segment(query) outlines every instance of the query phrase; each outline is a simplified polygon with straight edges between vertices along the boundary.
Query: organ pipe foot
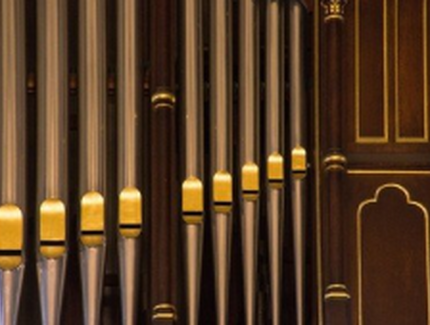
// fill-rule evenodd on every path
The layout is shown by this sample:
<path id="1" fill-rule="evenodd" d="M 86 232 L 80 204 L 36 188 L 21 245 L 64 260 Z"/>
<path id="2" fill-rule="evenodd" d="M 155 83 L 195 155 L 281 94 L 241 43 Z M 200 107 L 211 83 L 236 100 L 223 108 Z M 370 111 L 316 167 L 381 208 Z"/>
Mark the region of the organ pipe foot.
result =
<path id="1" fill-rule="evenodd" d="M 231 244 L 232 222 L 232 217 L 230 213 L 214 213 L 212 219 L 212 233 L 214 249 L 215 277 L 215 283 L 216 285 L 215 290 L 217 314 L 217 325 L 227 325 L 228 323 L 229 284 L 230 260 Z"/>
<path id="2" fill-rule="evenodd" d="M 255 298 L 256 290 L 256 285 L 257 275 L 256 271 L 257 267 L 258 228 L 259 219 L 258 202 L 245 200 L 243 203 L 243 207 L 241 224 L 242 238 L 244 282 L 245 305 L 246 325 L 252 325 L 256 324 L 256 296 Z"/>
<path id="3" fill-rule="evenodd" d="M 122 313 L 122 325 L 134 325 L 137 321 L 137 305 L 139 285 L 138 278 L 139 280 L 140 242 L 140 238 L 119 238 L 120 279 L 122 294 L 121 293 Z"/>
<path id="4" fill-rule="evenodd" d="M 0 324 L 5 325 L 13 325 L 17 323 L 17 319 L 19 308 L 23 276 L 25 267 L 22 265 L 12 270 L 0 270 Z"/>
<path id="5" fill-rule="evenodd" d="M 96 325 L 100 323 L 100 311 L 102 296 L 103 282 L 104 276 L 105 254 L 106 248 L 104 244 L 99 246 L 91 247 L 82 247 L 80 252 L 81 264 L 81 272 L 84 309 L 84 324 L 89 325 Z"/>
<path id="6" fill-rule="evenodd" d="M 185 248 L 185 268 L 186 281 L 187 303 L 187 325 L 195 325 L 199 324 L 198 319 L 199 314 L 200 286 L 203 237 L 203 229 L 204 231 L 203 223 L 196 224 L 187 224 L 184 226 Z"/>
<path id="7" fill-rule="evenodd" d="M 43 325 L 56 325 L 60 324 L 60 320 L 63 297 L 64 282 L 65 276 L 67 256 L 65 254 L 58 258 L 47 258 L 41 257 L 38 263 L 38 271 L 39 287 L 42 316 L 42 321 Z"/>
<path id="8" fill-rule="evenodd" d="M 268 225 L 269 249 L 270 277 L 271 287 L 270 285 L 272 316 L 272 325 L 280 325 L 281 310 L 280 306 L 281 292 L 281 285 L 282 277 L 281 279 L 282 270 L 281 266 L 282 258 L 282 236 L 284 216 L 283 213 L 283 191 L 278 189 L 271 189 L 268 194 L 269 200 L 269 212 L 267 217 Z"/>

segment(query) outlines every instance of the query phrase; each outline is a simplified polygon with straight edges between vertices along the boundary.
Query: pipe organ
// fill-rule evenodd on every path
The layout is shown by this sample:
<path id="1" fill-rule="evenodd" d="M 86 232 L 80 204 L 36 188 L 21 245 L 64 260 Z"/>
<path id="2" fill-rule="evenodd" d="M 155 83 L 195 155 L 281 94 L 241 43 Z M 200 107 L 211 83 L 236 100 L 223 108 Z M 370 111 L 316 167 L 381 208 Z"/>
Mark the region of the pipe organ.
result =
<path id="1" fill-rule="evenodd" d="M 429 134 L 430 6 L 427 0 L 321 0 L 0 0 L 0 325 L 139 324 L 296 325 L 430 324 Z"/>

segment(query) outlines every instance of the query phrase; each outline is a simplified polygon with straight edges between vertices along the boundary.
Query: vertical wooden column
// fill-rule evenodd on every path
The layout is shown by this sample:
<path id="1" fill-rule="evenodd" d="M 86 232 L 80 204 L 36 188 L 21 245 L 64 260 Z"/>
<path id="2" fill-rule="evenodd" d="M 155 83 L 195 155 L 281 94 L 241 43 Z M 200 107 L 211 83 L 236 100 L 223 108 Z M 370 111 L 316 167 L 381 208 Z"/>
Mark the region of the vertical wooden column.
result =
<path id="1" fill-rule="evenodd" d="M 341 67 L 342 55 L 342 38 L 344 14 L 344 8 L 347 2 L 346 0 L 322 0 L 323 12 L 322 28 L 323 38 L 323 76 L 323 86 L 321 90 L 323 110 L 325 110 L 327 118 L 326 122 L 329 126 L 325 128 L 325 146 L 323 164 L 323 184 L 326 195 L 324 209 L 324 219 L 326 230 L 325 267 L 327 271 L 324 283 L 325 322 L 330 325 L 343 324 L 349 324 L 349 313 L 350 297 L 345 282 L 345 266 L 344 234 L 342 212 L 342 190 L 346 169 L 346 158 L 343 154 L 341 130 L 342 126 L 342 71 Z"/>
<path id="2" fill-rule="evenodd" d="M 151 153 L 151 178 L 150 203 L 151 207 L 150 234 L 150 250 L 150 305 L 152 316 L 152 324 L 175 324 L 177 316 L 175 301 L 174 287 L 177 271 L 176 262 L 178 250 L 177 240 L 178 232 L 178 213 L 176 204 L 179 191 L 177 186 L 176 157 L 175 105 L 174 82 L 174 31 L 176 27 L 174 14 L 175 0 L 152 0 L 150 9 L 151 49 L 150 59 L 151 63 L 151 73 L 150 77 L 151 89 Z"/>

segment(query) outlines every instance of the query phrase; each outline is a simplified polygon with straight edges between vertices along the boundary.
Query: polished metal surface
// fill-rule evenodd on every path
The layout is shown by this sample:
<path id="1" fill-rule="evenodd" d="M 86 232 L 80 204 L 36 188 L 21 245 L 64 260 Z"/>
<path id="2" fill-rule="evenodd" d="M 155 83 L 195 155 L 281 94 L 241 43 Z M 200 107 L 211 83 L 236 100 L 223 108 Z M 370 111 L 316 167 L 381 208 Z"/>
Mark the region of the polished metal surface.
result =
<path id="1" fill-rule="evenodd" d="M 259 152 L 260 148 L 259 143 L 259 125 L 260 121 L 259 110 L 259 33 L 259 2 L 252 0 L 239 0 L 239 107 L 240 129 L 240 166 L 242 166 L 242 179 L 241 222 L 243 260 L 244 290 L 246 325 L 256 324 L 256 295 L 257 261 L 259 212 L 258 194 L 259 188 L 259 167 L 260 161 Z M 250 189 L 254 192 L 250 197 L 247 193 Z"/>
<path id="2" fill-rule="evenodd" d="M 88 325 L 95 324 L 100 324 L 100 311 L 102 296 L 104 273 L 106 246 L 102 245 L 103 246 L 91 247 L 82 247 L 80 252 L 81 266 L 81 272 L 83 296 L 84 316 L 84 323 Z"/>
<path id="3" fill-rule="evenodd" d="M 1 0 L 0 5 L 0 158 L 0 207 L 10 211 L 9 207 L 13 207 L 14 211 L 20 211 L 20 222 L 14 223 L 11 216 L 2 216 L 17 227 L 12 234 L 19 233 L 23 234 L 26 222 L 22 220 L 26 205 L 26 173 L 25 164 L 26 160 L 25 137 L 26 116 L 25 111 L 26 107 L 25 96 L 25 43 L 24 2 L 20 0 Z M 13 269 L 5 268 L 0 270 L 0 325 L 16 325 L 19 309 L 22 283 L 25 266 L 23 262 L 23 251 L 21 246 L 18 251 L 17 262 L 13 263 Z M 10 239 L 4 231 L 11 231 L 9 227 L 0 229 L 0 237 Z M 2 258 L 9 259 L 14 257 L 3 255 L 1 251 Z M 20 242 L 22 246 L 22 237 Z"/>
<path id="4" fill-rule="evenodd" d="M 245 292 L 244 299 L 246 322 L 247 325 L 256 324 L 257 319 L 256 316 L 256 301 L 257 271 L 256 273 L 257 265 L 258 233 L 259 229 L 258 225 L 259 221 L 259 205 L 257 201 L 251 201 L 245 200 L 243 203 L 241 221 L 243 258 L 244 278 L 244 288 Z"/>
<path id="5" fill-rule="evenodd" d="M 215 205 L 219 203 L 215 201 L 219 191 L 223 193 L 233 192 L 232 186 L 227 190 L 223 188 L 219 190 L 216 186 L 216 175 L 232 175 L 232 148 L 233 144 L 232 129 L 232 113 L 233 109 L 232 96 L 232 2 L 228 0 L 211 0 L 210 5 L 211 12 L 210 21 L 210 78 L 211 88 L 210 97 L 211 119 L 211 144 L 212 148 L 211 163 L 211 175 L 213 176 L 211 216 L 215 274 L 216 317 L 218 325 L 224 325 L 228 324 L 229 298 L 230 262 L 231 248 L 232 216 L 231 207 L 233 203 L 223 200 L 224 208 L 230 203 L 230 207 L 227 206 L 225 213 L 220 213 Z"/>
<path id="6" fill-rule="evenodd" d="M 229 290 L 230 268 L 231 247 L 232 225 L 233 221 L 231 213 L 214 213 L 212 217 L 212 236 L 214 244 L 214 255 L 216 302 L 216 306 L 217 324 L 228 325 L 229 300 Z"/>
<path id="7" fill-rule="evenodd" d="M 184 180 L 182 188 L 182 195 L 184 239 L 185 254 L 186 309 L 187 324 L 195 325 L 199 323 L 200 290 L 203 235 L 203 222 L 204 199 L 203 195 L 204 157 L 203 115 L 204 111 L 203 100 L 203 78 L 202 62 L 203 58 L 202 45 L 202 2 L 198 0 L 186 0 L 182 2 L 184 15 L 182 19 L 183 25 L 183 75 L 184 143 Z"/>
<path id="8" fill-rule="evenodd" d="M 186 271 L 185 272 L 186 294 L 186 311 L 187 319 L 186 323 L 190 325 L 195 325 L 199 324 L 198 316 L 199 312 L 201 269 L 202 247 L 203 236 L 204 228 L 203 224 L 189 224 L 184 227 L 184 234 L 185 260 L 184 262 Z"/>
<path id="9" fill-rule="evenodd" d="M 13 325 L 17 323 L 18 313 L 19 309 L 22 285 L 23 277 L 25 268 L 23 264 L 21 266 L 15 269 L 11 270 L 0 270 L 0 324 L 5 325 Z"/>
<path id="10" fill-rule="evenodd" d="M 284 32 L 284 2 L 280 0 L 266 0 L 266 100 L 266 157 L 268 165 L 267 202 L 267 213 L 270 279 L 271 307 L 272 315 L 272 324 L 277 325 L 281 323 L 281 303 L 282 281 L 282 255 L 284 220 L 285 219 L 284 198 L 284 180 L 279 178 L 276 184 L 272 183 L 270 178 L 271 174 L 270 157 L 277 155 L 281 157 L 285 156 L 284 135 L 284 112 L 285 108 L 284 101 Z M 281 169 L 285 168 L 282 163 Z"/>
<path id="11" fill-rule="evenodd" d="M 65 254 L 61 257 L 56 259 L 48 259 L 40 257 L 37 263 L 38 273 L 38 278 L 40 290 L 40 299 L 43 325 L 56 325 L 60 324 L 60 320 L 62 307 L 64 282 L 67 260 L 67 254 Z"/>
<path id="12" fill-rule="evenodd" d="M 134 0 L 118 1 L 117 24 L 118 56 L 117 60 L 118 76 L 118 193 L 123 193 L 124 189 L 132 187 L 137 188 L 140 184 L 139 179 L 141 166 L 139 162 L 140 148 L 142 136 L 140 128 L 141 103 L 139 87 L 141 83 L 139 60 L 139 0 Z M 140 268 L 140 247 L 141 241 L 140 236 L 135 238 L 126 238 L 120 235 L 118 240 L 121 292 L 122 321 L 124 325 L 136 325 L 137 318 L 140 278 L 139 274 Z"/>
<path id="13" fill-rule="evenodd" d="M 120 275 L 121 292 L 122 314 L 122 325 L 134 325 L 137 321 L 137 313 L 138 309 L 137 300 L 139 296 L 139 291 L 138 280 L 140 276 L 139 272 L 141 263 L 140 250 L 140 239 L 131 238 L 119 238 L 119 253 L 120 269 L 121 277 Z"/>
<path id="14" fill-rule="evenodd" d="M 80 255 L 84 318 L 84 324 L 89 325 L 96 325 L 100 323 L 100 318 L 106 249 L 104 220 L 106 216 L 104 211 L 106 186 L 106 66 L 105 58 L 106 54 L 106 0 L 100 0 L 88 1 L 83 0 L 79 1 L 79 43 L 80 103 L 80 194 L 83 198 L 81 205 L 81 227 L 83 226 L 82 219 L 88 224 L 85 229 L 81 228 L 81 240 Z M 93 202 L 86 204 L 84 199 L 96 193 L 99 198 L 100 204 Z M 95 236 L 84 236 L 86 231 L 99 234 Z M 88 237 L 93 240 L 84 240 Z"/>
<path id="15" fill-rule="evenodd" d="M 289 7 L 290 33 L 289 37 L 290 41 L 290 83 L 290 125 L 291 151 L 297 147 L 301 147 L 306 148 L 306 106 L 305 83 L 305 62 L 304 57 L 305 53 L 304 40 L 304 19 L 305 9 L 300 1 L 295 0 L 291 0 Z M 305 324 L 305 261 L 305 237 L 306 213 L 306 178 L 298 178 L 292 177 L 291 184 L 292 209 L 293 217 L 294 256 L 295 262 L 295 278 L 297 309 L 297 324 L 301 325 Z"/>
<path id="16" fill-rule="evenodd" d="M 37 2 L 38 26 L 38 83 L 38 187 L 38 203 L 41 204 L 47 200 L 52 199 L 67 204 L 67 119 L 67 24 L 67 0 L 42 0 Z M 59 324 L 63 297 L 63 290 L 67 253 L 63 253 L 60 257 L 47 259 L 39 254 L 37 265 L 39 280 L 39 290 L 42 315 L 42 321 L 44 325 L 54 325 Z"/>

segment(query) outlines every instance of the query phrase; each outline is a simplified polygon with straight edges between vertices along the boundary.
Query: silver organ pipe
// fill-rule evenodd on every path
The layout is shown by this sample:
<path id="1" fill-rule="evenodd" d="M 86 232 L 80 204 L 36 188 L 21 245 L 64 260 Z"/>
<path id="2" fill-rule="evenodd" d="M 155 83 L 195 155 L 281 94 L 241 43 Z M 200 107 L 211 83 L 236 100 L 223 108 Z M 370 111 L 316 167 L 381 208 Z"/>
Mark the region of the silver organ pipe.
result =
<path id="1" fill-rule="evenodd" d="M 211 121 L 211 146 L 212 150 L 210 174 L 212 178 L 211 197 L 211 215 L 215 281 L 216 310 L 217 324 L 222 325 L 228 324 L 231 241 L 233 222 L 232 208 L 233 204 L 233 163 L 232 148 L 233 144 L 232 127 L 233 108 L 232 97 L 232 19 L 232 4 L 230 0 L 212 0 L 210 4 L 210 82 L 211 86 L 210 99 Z"/>
<path id="2" fill-rule="evenodd" d="M 260 158 L 259 123 L 260 119 L 259 112 L 259 27 L 259 6 L 258 1 L 250 0 L 239 0 L 239 86 L 240 152 L 241 184 L 241 229 L 243 258 L 244 292 L 246 324 L 256 324 L 256 297 L 257 263 L 258 229 L 260 213 L 259 209 L 260 179 Z"/>
<path id="3" fill-rule="evenodd" d="M 38 4 L 38 115 L 38 217 L 39 221 L 38 232 L 38 268 L 42 321 L 44 325 L 59 324 L 62 304 L 67 255 L 67 248 L 66 239 L 68 189 L 67 184 L 67 90 L 67 0 L 40 0 Z"/>
<path id="4" fill-rule="evenodd" d="M 117 60 L 118 74 L 118 193 L 119 208 L 118 213 L 118 228 L 119 236 L 118 243 L 120 271 L 122 318 L 122 324 L 127 325 L 136 324 L 137 318 L 140 259 L 140 250 L 142 231 L 142 199 L 140 178 L 142 166 L 138 155 L 141 143 L 140 116 L 141 104 L 139 88 L 141 84 L 141 78 L 139 66 L 139 51 L 138 32 L 139 20 L 138 11 L 139 7 L 138 0 L 117 1 L 118 7 L 117 19 L 118 31 L 117 39 L 118 43 L 118 56 Z"/>
<path id="5" fill-rule="evenodd" d="M 24 25 L 24 1 L 6 0 L 0 2 L 0 158 L 0 294 L 0 324 L 9 325 L 14 325 L 17 321 L 23 276 L 25 267 L 24 250 L 24 237 L 26 206 L 26 183 L 25 178 L 26 170 L 25 128 L 25 67 L 24 52 L 25 48 Z"/>
<path id="6" fill-rule="evenodd" d="M 292 205 L 293 227 L 296 289 L 297 313 L 297 324 L 301 325 L 305 324 L 305 299 L 304 295 L 305 289 L 305 231 L 307 211 L 306 189 L 307 159 L 306 151 L 307 147 L 306 110 L 305 81 L 305 76 L 304 71 L 305 67 L 304 56 L 305 52 L 304 41 L 304 18 L 305 10 L 302 2 L 295 0 L 291 0 L 289 6 L 290 36 L 289 34 L 290 48 L 289 76 L 290 82 L 290 144 L 292 175 L 291 184 L 291 199 Z"/>
<path id="7" fill-rule="evenodd" d="M 105 209 L 106 187 L 106 93 L 106 68 L 105 59 L 106 55 L 105 26 L 105 0 L 96 0 L 92 1 L 83 0 L 79 1 L 79 64 L 80 144 L 80 219 L 79 228 L 81 273 L 84 308 L 84 323 L 87 325 L 100 324 L 100 310 L 102 294 L 106 244 L 105 235 L 105 225 L 106 213 Z"/>
<path id="8" fill-rule="evenodd" d="M 284 128 L 285 121 L 284 116 L 285 105 L 284 100 L 284 62 L 284 2 L 279 0 L 267 0 L 266 15 L 266 108 L 266 141 L 267 187 L 266 191 L 267 199 L 267 217 L 269 256 L 271 305 L 273 324 L 280 324 L 281 320 L 282 256 L 283 234 L 285 213 L 284 164 L 285 151 Z"/>
<path id="9" fill-rule="evenodd" d="M 182 187 L 182 209 L 184 241 L 186 296 L 186 313 L 187 323 L 191 325 L 197 325 L 199 312 L 201 270 L 203 242 L 204 192 L 204 164 L 203 131 L 203 110 L 202 45 L 201 0 L 183 0 L 183 35 L 184 39 L 183 50 L 183 62 L 184 66 L 183 77 L 183 109 L 184 115 L 183 119 L 184 143 L 184 167 Z"/>
<path id="10" fill-rule="evenodd" d="M 284 308 L 286 300 L 296 301 L 297 324 L 304 325 L 307 312 L 305 246 L 308 209 L 308 143 L 304 32 L 307 12 L 302 0 L 180 0 L 176 9 L 170 6 L 176 1 L 104 0 L 0 0 L 0 325 L 24 324 L 34 317 L 25 315 L 29 299 L 25 295 L 27 282 L 38 290 L 40 309 L 35 325 L 71 324 L 69 319 L 77 318 L 76 324 L 134 325 L 142 320 L 153 325 L 214 323 L 219 324 L 291 324 L 290 308 Z M 284 249 L 289 242 L 285 229 L 291 216 L 293 250 Z M 37 121 L 32 121 L 33 100 L 37 97 Z M 37 156 L 37 172 L 31 169 L 32 155 Z M 286 276 L 294 268 L 294 288 Z M 38 141 L 25 141 L 33 130 Z M 181 69 L 181 77 L 176 80 L 174 64 Z M 286 79 L 289 85 L 290 101 L 286 101 Z M 37 37 L 37 49 L 33 49 L 31 36 Z M 289 261 L 286 254 L 294 254 L 294 266 Z M 35 236 L 36 246 L 27 245 Z M 296 295 L 295 299 L 285 299 L 287 295 Z M 210 221 L 210 228 L 205 228 L 205 220 Z"/>

